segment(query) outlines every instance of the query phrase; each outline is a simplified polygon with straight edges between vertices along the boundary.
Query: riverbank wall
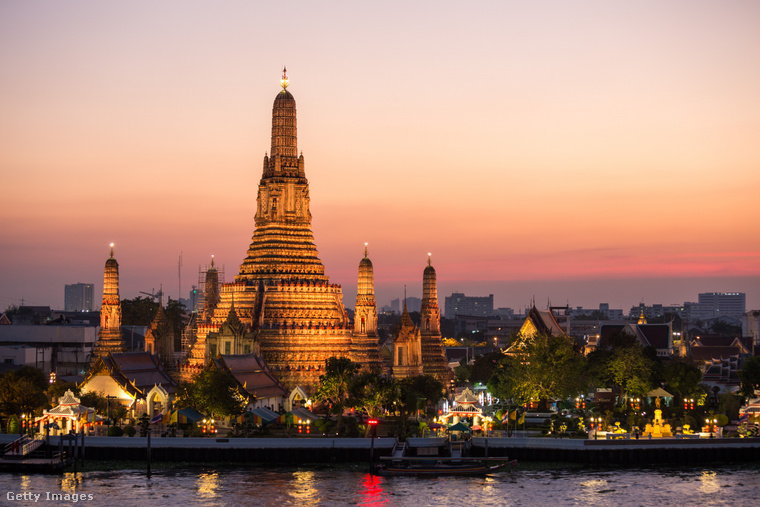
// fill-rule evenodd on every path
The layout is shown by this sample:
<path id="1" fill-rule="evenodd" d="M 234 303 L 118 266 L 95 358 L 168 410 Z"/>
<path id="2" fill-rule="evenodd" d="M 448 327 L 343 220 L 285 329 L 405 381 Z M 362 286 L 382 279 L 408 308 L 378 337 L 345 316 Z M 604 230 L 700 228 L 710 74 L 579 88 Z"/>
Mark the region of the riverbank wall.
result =
<path id="1" fill-rule="evenodd" d="M 568 462 L 589 465 L 694 465 L 712 463 L 760 462 L 760 439 L 714 439 L 604 440 L 561 439 L 521 437 L 517 438 L 472 438 L 469 443 L 471 457 L 500 457 L 529 462 Z M 381 456 L 390 456 L 396 440 L 390 438 L 341 438 L 151 438 L 151 460 L 166 462 L 295 465 L 307 463 L 337 463 L 368 462 L 371 454 L 376 461 Z M 85 460 L 147 461 L 147 439 L 139 437 L 85 437 Z M 0 444 L 6 444 L 13 440 L 14 435 L 0 435 Z M 50 447 L 58 448 L 58 437 L 50 437 Z"/>
<path id="2" fill-rule="evenodd" d="M 600 440 L 535 438 L 473 438 L 471 452 L 472 456 L 507 457 L 520 461 L 539 462 L 562 462 L 581 463 L 587 465 L 624 465 L 640 466 L 665 464 L 670 465 L 693 465 L 709 463 L 760 462 L 760 438 L 748 439 L 676 439 Z"/>

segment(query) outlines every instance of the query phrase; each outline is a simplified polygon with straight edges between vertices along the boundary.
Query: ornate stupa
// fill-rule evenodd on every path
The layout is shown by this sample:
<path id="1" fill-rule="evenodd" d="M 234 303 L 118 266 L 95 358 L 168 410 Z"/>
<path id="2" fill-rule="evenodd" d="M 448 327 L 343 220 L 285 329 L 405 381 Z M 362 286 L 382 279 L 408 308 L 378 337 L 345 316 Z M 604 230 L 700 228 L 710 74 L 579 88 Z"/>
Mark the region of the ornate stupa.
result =
<path id="1" fill-rule="evenodd" d="M 174 351 L 174 329 L 169 321 L 163 308 L 162 301 L 159 301 L 159 305 L 154 319 L 149 326 L 145 336 L 145 351 L 157 355 L 164 368 L 169 371 L 175 370 Z"/>
<path id="2" fill-rule="evenodd" d="M 253 237 L 247 253 L 233 282 L 222 284 L 219 301 L 207 326 L 199 326 L 196 340 L 190 352 L 188 366 L 197 367 L 200 361 L 208 362 L 211 355 L 204 336 L 217 331 L 227 319 L 233 302 L 238 318 L 254 333 L 264 359 L 275 375 L 290 389 L 299 385 L 308 390 L 314 390 L 328 357 L 349 357 L 351 352 L 351 331 L 348 317 L 342 302 L 342 291 L 339 285 L 330 284 L 314 243 L 309 206 L 309 183 L 305 176 L 303 155 L 298 153 L 295 98 L 287 89 L 288 79 L 284 71 L 281 90 L 275 98 L 272 113 L 271 148 L 269 154 L 264 156 L 262 177 L 259 183 Z"/>
<path id="3" fill-rule="evenodd" d="M 355 361 L 363 364 L 364 368 L 382 370 L 383 363 L 380 359 L 377 330 L 377 310 L 374 292 L 374 280 L 373 265 L 368 256 L 367 244 L 365 243 L 364 257 L 360 261 L 358 271 L 358 283 L 354 322 L 351 358 Z"/>
<path id="4" fill-rule="evenodd" d="M 432 375 L 446 385 L 451 377 L 445 356 L 440 328 L 440 310 L 438 305 L 436 272 L 431 262 L 431 254 L 428 254 L 428 264 L 423 271 L 423 296 L 420 310 L 423 373 Z"/>
<path id="5" fill-rule="evenodd" d="M 120 353 L 125 351 L 121 328 L 122 317 L 119 293 L 119 267 L 114 255 L 113 244 L 110 244 L 110 258 L 105 262 L 102 304 L 100 312 L 100 328 L 97 341 L 92 354 L 91 365 L 95 364 L 100 357 L 106 356 L 110 353 Z"/>
<path id="6" fill-rule="evenodd" d="M 393 336 L 393 376 L 400 379 L 408 377 L 423 375 L 422 352 L 422 346 L 420 330 L 413 322 L 407 310 L 406 297 L 405 297 L 402 315 L 396 331 Z"/>

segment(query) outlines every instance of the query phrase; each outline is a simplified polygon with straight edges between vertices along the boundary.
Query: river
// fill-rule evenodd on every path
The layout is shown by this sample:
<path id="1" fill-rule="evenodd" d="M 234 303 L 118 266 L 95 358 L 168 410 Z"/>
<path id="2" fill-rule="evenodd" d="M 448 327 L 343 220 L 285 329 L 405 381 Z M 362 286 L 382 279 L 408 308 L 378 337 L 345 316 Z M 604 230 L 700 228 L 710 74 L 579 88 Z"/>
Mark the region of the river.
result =
<path id="1" fill-rule="evenodd" d="M 737 466 L 640 469 L 600 469 L 526 466 L 485 478 L 450 477 L 444 478 L 385 478 L 369 475 L 364 465 L 319 466 L 308 468 L 193 468 L 156 470 L 149 480 L 144 470 L 92 471 L 65 474 L 61 476 L 8 474 L 0 475 L 1 505 L 57 505 L 77 503 L 115 507 L 146 506 L 300 506 L 448 506 L 467 507 L 500 505 L 537 506 L 699 506 L 755 506 L 760 504 L 760 464 Z"/>

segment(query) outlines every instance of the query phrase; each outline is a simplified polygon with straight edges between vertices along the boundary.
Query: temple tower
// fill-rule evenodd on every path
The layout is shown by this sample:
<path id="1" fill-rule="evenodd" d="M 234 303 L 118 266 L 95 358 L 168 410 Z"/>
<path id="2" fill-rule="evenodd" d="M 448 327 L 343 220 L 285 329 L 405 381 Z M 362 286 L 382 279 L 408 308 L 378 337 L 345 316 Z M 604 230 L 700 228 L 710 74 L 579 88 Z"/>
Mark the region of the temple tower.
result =
<path id="1" fill-rule="evenodd" d="M 368 256 L 367 244 L 365 242 L 364 258 L 360 261 L 358 271 L 358 286 L 354 320 L 352 359 L 362 364 L 365 369 L 370 370 L 375 369 L 382 370 L 382 364 L 380 358 L 377 331 L 377 311 L 374 290 L 374 284 L 373 265 Z"/>
<path id="2" fill-rule="evenodd" d="M 218 331 L 229 315 L 233 299 L 237 317 L 254 333 L 264 359 L 275 375 L 290 389 L 300 386 L 313 393 L 328 357 L 351 357 L 351 334 L 348 316 L 343 305 L 341 286 L 330 284 L 318 255 L 311 228 L 309 184 L 304 171 L 304 157 L 297 150 L 296 106 L 294 97 L 287 89 L 287 75 L 283 72 L 282 89 L 275 98 L 272 111 L 271 145 L 269 154 L 264 156 L 262 174 L 258 187 L 254 231 L 247 253 L 233 282 L 221 284 L 219 302 L 207 327 L 199 326 L 191 357 L 209 357 L 204 335 Z"/>
<path id="3" fill-rule="evenodd" d="M 166 370 L 175 370 L 174 351 L 174 330 L 166 315 L 160 300 L 157 312 L 146 333 L 145 340 L 145 351 L 158 356 L 161 363 Z"/>
<path id="4" fill-rule="evenodd" d="M 436 272 L 431 263 L 431 254 L 428 254 L 428 264 L 423 271 L 423 296 L 421 304 L 421 331 L 423 372 L 435 377 L 446 385 L 450 377 L 450 371 L 447 366 L 440 329 L 440 310 L 438 305 Z"/>
<path id="5" fill-rule="evenodd" d="M 220 298 L 219 293 L 219 273 L 215 265 L 213 254 L 212 257 L 210 266 L 207 270 L 205 276 L 203 298 L 203 309 L 201 317 L 201 322 L 210 322 L 211 318 Z"/>
<path id="6" fill-rule="evenodd" d="M 413 322 L 408 312 L 405 298 L 403 310 L 397 333 L 393 337 L 393 376 L 400 379 L 415 376 L 423 375 L 422 352 L 422 346 L 420 330 Z"/>
<path id="7" fill-rule="evenodd" d="M 122 318 L 119 291 L 119 276 L 118 263 L 114 257 L 113 243 L 110 245 L 110 258 L 105 262 L 102 304 L 100 311 L 100 328 L 97 341 L 92 354 L 91 365 L 94 365 L 99 357 L 105 356 L 109 353 L 120 353 L 126 351 L 122 336 L 121 327 Z"/>

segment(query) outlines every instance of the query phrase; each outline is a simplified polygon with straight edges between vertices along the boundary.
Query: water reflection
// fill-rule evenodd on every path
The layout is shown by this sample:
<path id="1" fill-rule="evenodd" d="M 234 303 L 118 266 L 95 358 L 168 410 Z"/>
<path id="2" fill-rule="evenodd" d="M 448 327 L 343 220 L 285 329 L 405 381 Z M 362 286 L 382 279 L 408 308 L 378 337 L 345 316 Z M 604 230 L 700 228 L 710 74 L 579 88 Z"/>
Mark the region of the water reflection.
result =
<path id="1" fill-rule="evenodd" d="M 315 473 L 312 471 L 297 471 L 292 474 L 293 479 L 289 486 L 288 495 L 300 505 L 313 505 L 319 503 L 320 495 L 318 491 L 315 487 Z"/>
<path id="2" fill-rule="evenodd" d="M 701 493 L 710 494 L 718 492 L 720 488 L 717 475 L 715 471 L 703 471 L 700 478 L 701 485 L 699 489 Z"/>
<path id="3" fill-rule="evenodd" d="M 207 499 L 217 498 L 217 490 L 219 487 L 219 474 L 217 471 L 212 473 L 203 473 L 199 475 L 196 481 L 197 491 L 200 498 Z"/>
<path id="4" fill-rule="evenodd" d="M 375 475 L 365 474 L 361 483 L 361 486 L 358 492 L 359 498 L 358 505 L 369 507 L 373 507 L 382 506 L 388 504 L 389 499 L 382 486 L 383 482 L 383 478 Z"/>

